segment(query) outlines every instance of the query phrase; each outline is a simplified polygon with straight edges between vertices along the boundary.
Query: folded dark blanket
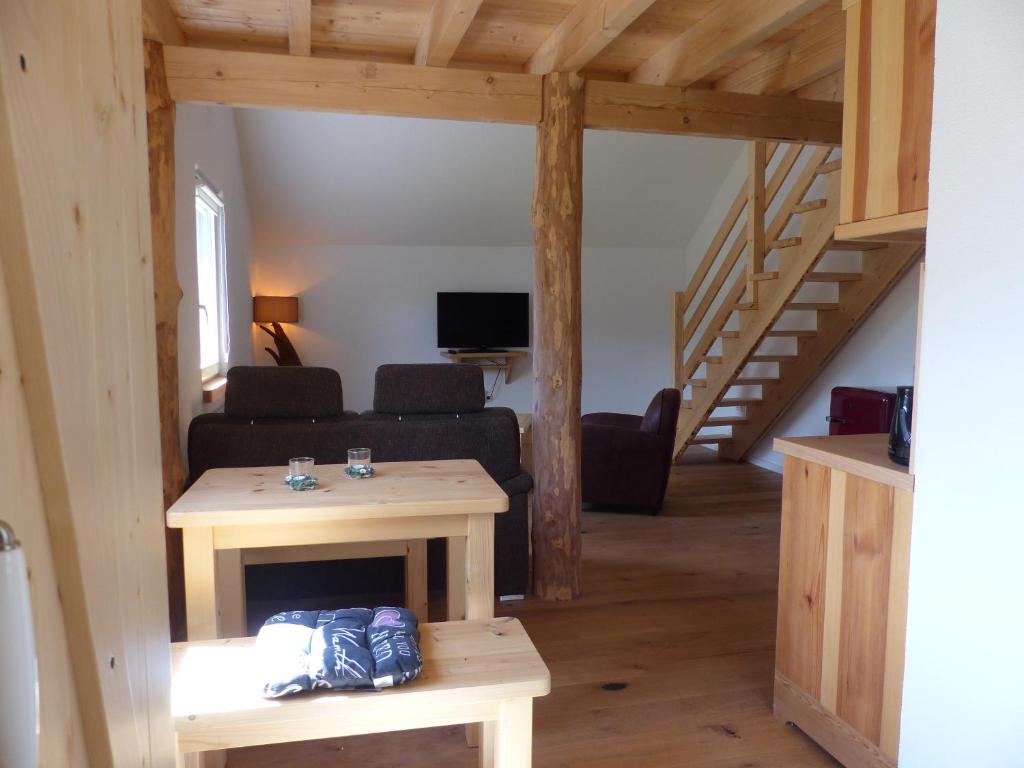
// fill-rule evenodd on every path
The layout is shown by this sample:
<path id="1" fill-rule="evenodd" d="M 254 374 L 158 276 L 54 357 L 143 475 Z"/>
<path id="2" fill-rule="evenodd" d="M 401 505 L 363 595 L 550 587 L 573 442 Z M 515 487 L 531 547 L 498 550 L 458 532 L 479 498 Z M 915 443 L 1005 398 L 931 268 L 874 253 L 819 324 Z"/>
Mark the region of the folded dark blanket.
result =
<path id="1" fill-rule="evenodd" d="M 329 611 L 295 611 L 276 614 L 268 619 L 258 633 L 255 648 L 264 682 L 263 695 L 272 698 L 314 689 L 354 690 L 359 689 L 378 690 L 407 682 L 415 678 L 423 668 L 419 648 L 418 621 L 413 613 L 403 608 L 381 607 L 374 609 L 358 608 Z"/>

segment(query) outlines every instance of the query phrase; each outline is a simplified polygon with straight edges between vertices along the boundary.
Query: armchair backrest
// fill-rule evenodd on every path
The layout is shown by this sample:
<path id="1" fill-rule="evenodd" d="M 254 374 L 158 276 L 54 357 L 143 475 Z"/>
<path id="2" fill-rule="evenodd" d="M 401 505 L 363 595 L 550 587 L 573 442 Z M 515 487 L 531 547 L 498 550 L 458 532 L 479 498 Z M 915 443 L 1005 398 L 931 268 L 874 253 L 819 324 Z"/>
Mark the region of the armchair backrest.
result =
<path id="1" fill-rule="evenodd" d="M 671 437 L 674 441 L 681 400 L 679 389 L 667 388 L 657 393 L 652 400 L 643 417 L 640 427 L 641 431 L 659 435 L 666 438 Z"/>

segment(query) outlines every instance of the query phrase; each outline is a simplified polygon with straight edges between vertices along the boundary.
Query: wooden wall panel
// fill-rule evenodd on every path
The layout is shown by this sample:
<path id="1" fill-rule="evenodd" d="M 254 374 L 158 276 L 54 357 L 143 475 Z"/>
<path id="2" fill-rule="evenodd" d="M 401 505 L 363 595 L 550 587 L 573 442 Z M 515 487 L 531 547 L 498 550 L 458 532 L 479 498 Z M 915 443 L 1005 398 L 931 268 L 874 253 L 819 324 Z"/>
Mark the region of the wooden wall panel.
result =
<path id="1" fill-rule="evenodd" d="M 843 190 L 840 221 L 845 224 L 927 209 L 927 197 L 934 59 L 935 0 L 859 0 L 847 8 L 844 135 Z"/>
<path id="2" fill-rule="evenodd" d="M 837 715 L 874 743 L 880 743 L 882 700 L 885 665 L 886 628 L 888 619 L 889 579 L 892 533 L 892 487 L 850 474 L 846 482 L 842 605 L 840 621 Z"/>
<path id="3" fill-rule="evenodd" d="M 65 695 L 76 697 L 90 766 L 172 766 L 173 736 L 169 712 L 170 661 L 163 531 L 143 68 L 141 8 L 137 0 L 70 0 L 64 3 L 11 0 L 0 5 L 0 118 L 4 123 L 0 171 L 4 199 L 16 198 L 19 205 L 3 210 L 3 233 L 17 229 L 23 235 L 0 250 L 11 321 L 32 441 L 17 443 L 16 450 L 35 456 L 74 682 Z"/>
<path id="4" fill-rule="evenodd" d="M 823 635 L 825 560 L 828 515 L 829 471 L 827 467 L 786 456 L 783 483 L 782 533 L 780 553 L 779 597 L 779 619 L 777 629 L 776 668 L 797 686 L 817 697 L 820 693 Z"/>

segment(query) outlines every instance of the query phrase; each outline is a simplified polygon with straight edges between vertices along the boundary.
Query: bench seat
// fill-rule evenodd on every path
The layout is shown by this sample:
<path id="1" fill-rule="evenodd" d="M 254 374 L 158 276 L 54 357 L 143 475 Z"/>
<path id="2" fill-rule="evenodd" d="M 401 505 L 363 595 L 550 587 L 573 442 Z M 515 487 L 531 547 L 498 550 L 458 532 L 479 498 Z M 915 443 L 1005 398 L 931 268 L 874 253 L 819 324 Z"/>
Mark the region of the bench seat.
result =
<path id="1" fill-rule="evenodd" d="M 274 699 L 262 698 L 260 670 L 254 668 L 254 638 L 227 639 L 173 644 L 172 710 L 180 764 L 185 765 L 185 755 L 212 750 L 482 722 L 480 765 L 519 768 L 531 765 L 532 735 L 532 699 L 550 692 L 550 674 L 518 619 L 510 618 L 421 624 L 421 649 L 424 661 L 422 675 L 408 684 L 378 692 L 329 692 Z"/>

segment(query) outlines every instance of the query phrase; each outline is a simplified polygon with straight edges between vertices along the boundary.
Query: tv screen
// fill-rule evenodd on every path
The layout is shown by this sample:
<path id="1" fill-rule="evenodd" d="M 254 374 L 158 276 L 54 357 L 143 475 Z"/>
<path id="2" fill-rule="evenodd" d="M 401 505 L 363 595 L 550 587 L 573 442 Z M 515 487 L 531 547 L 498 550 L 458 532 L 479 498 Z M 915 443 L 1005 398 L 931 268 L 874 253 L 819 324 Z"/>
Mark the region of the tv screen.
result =
<path id="1" fill-rule="evenodd" d="M 437 297 L 437 343 L 439 348 L 470 349 L 489 349 L 509 347 L 528 347 L 530 338 L 529 325 L 529 293 L 438 292 Z"/>

